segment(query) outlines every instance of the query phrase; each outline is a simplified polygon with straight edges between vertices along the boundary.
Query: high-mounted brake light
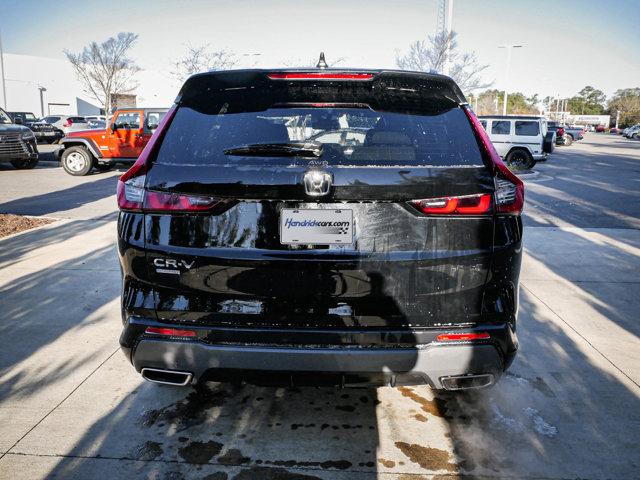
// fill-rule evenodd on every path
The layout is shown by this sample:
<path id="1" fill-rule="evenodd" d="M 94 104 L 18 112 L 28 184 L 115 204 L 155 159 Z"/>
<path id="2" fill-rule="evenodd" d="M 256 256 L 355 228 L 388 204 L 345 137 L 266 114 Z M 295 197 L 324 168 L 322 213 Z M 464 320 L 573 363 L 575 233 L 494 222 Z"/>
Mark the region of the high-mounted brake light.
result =
<path id="1" fill-rule="evenodd" d="M 352 73 L 344 72 L 346 73 L 330 72 L 274 72 L 267 75 L 271 80 L 309 80 L 313 79 L 328 80 L 368 80 L 372 79 L 374 75 L 370 73 Z"/>
<path id="2" fill-rule="evenodd" d="M 416 200 L 409 203 L 421 212 L 428 215 L 481 215 L 491 213 L 491 194 L 478 194 L 476 195 L 447 197 L 428 199 Z"/>
<path id="3" fill-rule="evenodd" d="M 164 336 L 185 337 L 195 337 L 197 336 L 196 332 L 192 330 L 176 329 L 172 328 L 154 327 L 147 327 L 144 333 L 151 334 L 155 334 Z"/>
<path id="4" fill-rule="evenodd" d="M 517 215 L 521 213 L 524 205 L 524 185 L 522 181 L 508 169 L 496 151 L 488 135 L 471 109 L 465 105 L 464 110 L 482 147 L 489 158 L 491 162 L 494 174 L 496 178 L 495 185 L 495 197 L 496 209 L 498 213 L 516 214 Z"/>
<path id="5" fill-rule="evenodd" d="M 490 334 L 487 332 L 473 333 L 460 333 L 442 334 L 437 336 L 436 340 L 440 342 L 451 341 L 464 341 L 485 340 L 490 338 Z"/>

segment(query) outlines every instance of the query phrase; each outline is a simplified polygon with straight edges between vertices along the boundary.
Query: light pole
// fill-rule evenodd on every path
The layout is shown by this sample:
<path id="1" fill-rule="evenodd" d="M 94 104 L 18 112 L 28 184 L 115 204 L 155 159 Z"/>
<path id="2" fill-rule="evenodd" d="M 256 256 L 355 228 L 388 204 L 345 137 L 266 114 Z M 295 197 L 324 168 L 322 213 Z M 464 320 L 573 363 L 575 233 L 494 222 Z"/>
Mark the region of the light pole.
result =
<path id="1" fill-rule="evenodd" d="M 512 44 L 507 45 L 502 45 L 497 48 L 507 48 L 507 56 L 505 76 L 505 85 L 504 96 L 503 111 L 503 115 L 507 115 L 507 108 L 508 92 L 507 94 L 508 85 L 509 73 L 511 57 L 511 50 L 514 48 L 522 48 L 522 45 Z"/>
<path id="2" fill-rule="evenodd" d="M 43 117 L 45 116 L 44 111 L 44 106 L 43 93 L 47 91 L 47 89 L 46 88 L 42 86 L 38 86 L 39 91 L 40 95 L 41 113 L 41 117 Z"/>

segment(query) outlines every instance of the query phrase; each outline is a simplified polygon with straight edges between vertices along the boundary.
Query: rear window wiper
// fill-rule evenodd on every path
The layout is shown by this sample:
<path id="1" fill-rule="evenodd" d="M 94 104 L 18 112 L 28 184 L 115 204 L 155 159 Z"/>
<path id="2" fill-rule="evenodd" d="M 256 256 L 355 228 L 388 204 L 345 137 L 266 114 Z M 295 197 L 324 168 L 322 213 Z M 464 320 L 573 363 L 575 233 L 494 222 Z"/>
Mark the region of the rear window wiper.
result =
<path id="1" fill-rule="evenodd" d="M 320 157 L 322 154 L 322 144 L 318 142 L 291 142 L 287 143 L 274 143 L 252 144 L 229 148 L 224 150 L 224 155 L 237 155 L 275 157 L 288 156 L 311 157 Z"/>

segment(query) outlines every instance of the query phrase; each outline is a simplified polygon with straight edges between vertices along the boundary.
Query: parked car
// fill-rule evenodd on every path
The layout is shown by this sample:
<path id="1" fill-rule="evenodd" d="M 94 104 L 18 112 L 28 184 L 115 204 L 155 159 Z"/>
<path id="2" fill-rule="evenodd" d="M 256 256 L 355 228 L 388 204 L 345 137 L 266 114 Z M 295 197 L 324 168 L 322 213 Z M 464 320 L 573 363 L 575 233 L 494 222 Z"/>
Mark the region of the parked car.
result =
<path id="1" fill-rule="evenodd" d="M 83 130 L 89 128 L 87 121 L 84 117 L 80 116 L 56 115 L 50 115 L 42 118 L 42 122 L 51 124 L 60 129 L 66 134 L 73 131 Z"/>
<path id="2" fill-rule="evenodd" d="M 568 146 L 572 144 L 573 138 L 565 133 L 564 127 L 560 125 L 560 123 L 556 121 L 547 121 L 547 125 L 548 131 L 556 132 L 556 145 L 563 145 Z"/>
<path id="3" fill-rule="evenodd" d="M 53 143 L 63 137 L 64 133 L 59 129 L 52 125 L 44 122 L 40 122 L 34 114 L 30 112 L 8 112 L 8 114 L 14 123 L 24 125 L 34 132 L 37 143 Z"/>
<path id="4" fill-rule="evenodd" d="M 570 125 L 566 125 L 565 124 L 564 129 L 566 135 L 570 136 L 573 141 L 582 140 L 584 137 L 584 128 L 581 126 Z"/>
<path id="5" fill-rule="evenodd" d="M 88 122 L 93 121 L 101 121 L 105 122 L 107 121 L 107 117 L 104 115 L 89 115 L 91 116 L 86 116 L 84 117 Z"/>
<path id="6" fill-rule="evenodd" d="M 457 85 L 448 77 L 414 71 L 300 70 L 253 70 L 210 72 L 189 77 L 175 103 L 132 168 L 121 177 L 117 187 L 119 252 L 123 275 L 121 347 L 127 357 L 146 380 L 175 385 L 200 384 L 206 380 L 285 384 L 382 385 L 423 384 L 449 391 L 493 385 L 515 357 L 517 346 L 515 329 L 522 244 L 523 183 L 502 162 Z M 364 137 L 340 134 L 364 128 Z"/>
<path id="7" fill-rule="evenodd" d="M 483 116 L 479 117 L 482 124 L 498 153 L 509 167 L 514 170 L 531 169 L 537 161 L 542 161 L 547 159 L 548 154 L 552 153 L 556 142 L 555 132 L 548 132 L 546 120 L 542 117 L 536 116 L 519 116 L 513 115 Z"/>
<path id="8" fill-rule="evenodd" d="M 621 134 L 627 138 L 635 138 L 640 130 L 640 124 L 625 128 Z"/>
<path id="9" fill-rule="evenodd" d="M 23 125 L 14 123 L 8 113 L 4 110 L 0 108 L 0 162 L 10 162 L 15 168 L 22 169 L 30 169 L 35 167 L 38 162 L 38 153 L 35 135 L 29 128 Z"/>
<path id="10" fill-rule="evenodd" d="M 89 129 L 106 129 L 107 125 L 106 121 L 100 120 L 87 120 Z"/>
<path id="11" fill-rule="evenodd" d="M 611 127 L 609 131 L 610 134 L 622 134 L 622 130 L 614 127 Z"/>
<path id="12" fill-rule="evenodd" d="M 133 163 L 138 157 L 167 111 L 166 108 L 129 108 L 117 110 L 107 128 L 72 132 L 68 133 L 60 142 L 62 146 L 56 154 L 66 172 L 75 176 L 87 175 L 94 167 L 99 170 L 108 170 L 115 162 Z"/>
<path id="13" fill-rule="evenodd" d="M 595 127 L 595 132 L 600 133 L 601 133 L 605 132 L 606 128 L 604 125 L 599 125 Z"/>

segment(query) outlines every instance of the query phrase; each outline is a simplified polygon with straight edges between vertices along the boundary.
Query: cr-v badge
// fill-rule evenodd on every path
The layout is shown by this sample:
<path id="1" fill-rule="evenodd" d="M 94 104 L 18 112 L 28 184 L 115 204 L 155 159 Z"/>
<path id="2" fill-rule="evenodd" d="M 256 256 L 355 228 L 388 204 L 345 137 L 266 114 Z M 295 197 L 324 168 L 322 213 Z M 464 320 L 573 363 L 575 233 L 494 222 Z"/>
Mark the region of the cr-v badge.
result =
<path id="1" fill-rule="evenodd" d="M 155 258 L 153 261 L 157 273 L 176 274 L 181 274 L 180 267 L 188 270 L 195 264 L 195 260 L 188 262 L 184 260 L 179 260 L 159 258 Z"/>
<path id="2" fill-rule="evenodd" d="M 305 173 L 303 179 L 306 194 L 310 196 L 321 196 L 326 195 L 329 193 L 332 183 L 332 176 L 328 173 L 316 170 L 310 170 Z"/>

